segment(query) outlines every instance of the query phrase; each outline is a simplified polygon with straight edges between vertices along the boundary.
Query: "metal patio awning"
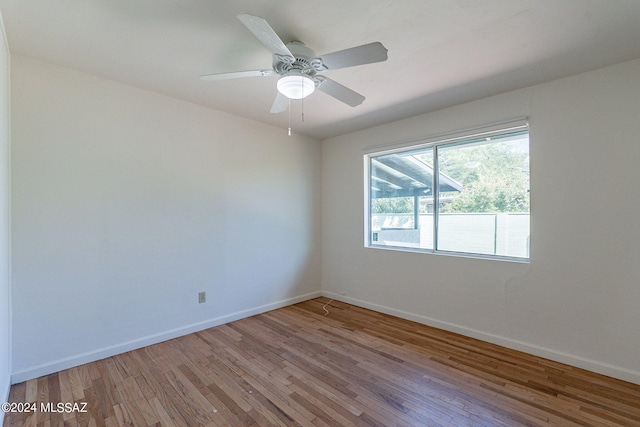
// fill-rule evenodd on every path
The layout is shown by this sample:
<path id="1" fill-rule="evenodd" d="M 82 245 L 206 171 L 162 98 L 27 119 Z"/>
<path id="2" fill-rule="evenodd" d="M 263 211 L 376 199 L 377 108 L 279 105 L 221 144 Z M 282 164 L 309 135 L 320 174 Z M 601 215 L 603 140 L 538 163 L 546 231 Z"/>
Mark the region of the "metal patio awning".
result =
<path id="1" fill-rule="evenodd" d="M 433 195 L 433 167 L 412 155 L 403 155 L 394 154 L 371 158 L 371 198 L 416 197 Z M 463 185 L 443 173 L 439 173 L 439 192 L 462 191 Z"/>

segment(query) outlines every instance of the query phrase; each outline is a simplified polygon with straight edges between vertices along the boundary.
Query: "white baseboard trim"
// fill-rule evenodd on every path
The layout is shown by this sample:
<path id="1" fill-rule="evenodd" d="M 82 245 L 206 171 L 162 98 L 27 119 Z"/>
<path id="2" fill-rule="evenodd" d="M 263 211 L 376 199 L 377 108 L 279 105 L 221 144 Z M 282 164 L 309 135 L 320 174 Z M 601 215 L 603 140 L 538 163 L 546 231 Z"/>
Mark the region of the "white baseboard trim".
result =
<path id="1" fill-rule="evenodd" d="M 22 382 L 91 362 L 165 341 L 213 327 L 304 301 L 321 296 L 321 291 L 314 292 L 235 312 L 204 321 L 122 343 L 35 366 L 11 374 L 11 384 Z"/>
<path id="2" fill-rule="evenodd" d="M 326 291 L 322 291 L 322 296 L 330 298 L 364 308 L 412 321 L 477 339 L 565 364 L 640 385 L 640 371 L 631 370 L 610 364 L 562 352 L 501 336 L 488 333 L 447 322 L 440 321 L 429 317 L 408 312 Z"/>

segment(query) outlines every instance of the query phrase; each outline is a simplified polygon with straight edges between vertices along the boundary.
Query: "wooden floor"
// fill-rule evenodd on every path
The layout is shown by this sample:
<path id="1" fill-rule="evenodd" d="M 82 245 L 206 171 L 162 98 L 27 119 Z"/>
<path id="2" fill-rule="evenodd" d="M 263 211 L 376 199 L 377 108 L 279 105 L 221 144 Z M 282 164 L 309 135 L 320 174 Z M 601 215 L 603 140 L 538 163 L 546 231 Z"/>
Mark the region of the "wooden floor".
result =
<path id="1" fill-rule="evenodd" d="M 640 386 L 631 384 L 457 335 L 338 302 L 332 302 L 327 317 L 322 307 L 328 300 L 319 298 L 36 379 L 12 386 L 9 402 L 35 402 L 37 413 L 6 413 L 4 426 L 149 426 L 153 425 L 172 426 L 268 426 L 272 425 L 333 426 L 440 426 L 532 426 L 543 425 L 568 426 L 640 426 Z M 85 403 L 87 412 L 42 412 L 41 404 L 78 403 L 77 410 Z"/>

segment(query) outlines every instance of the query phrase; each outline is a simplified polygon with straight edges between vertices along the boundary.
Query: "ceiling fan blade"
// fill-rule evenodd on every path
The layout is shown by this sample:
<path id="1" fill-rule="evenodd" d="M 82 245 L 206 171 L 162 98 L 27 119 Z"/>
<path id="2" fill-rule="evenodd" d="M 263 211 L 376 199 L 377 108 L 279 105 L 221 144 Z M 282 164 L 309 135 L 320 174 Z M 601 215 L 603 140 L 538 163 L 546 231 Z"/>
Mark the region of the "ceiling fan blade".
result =
<path id="1" fill-rule="evenodd" d="M 293 63 L 295 58 L 279 37 L 267 22 L 267 21 L 259 17 L 246 14 L 242 14 L 237 17 L 264 45 L 282 60 L 288 62 Z"/>
<path id="2" fill-rule="evenodd" d="M 272 70 L 250 70 L 248 71 L 243 71 L 231 72 L 215 74 L 204 75 L 200 76 L 200 79 L 206 81 L 212 81 L 251 77 L 268 76 L 278 74 Z"/>
<path id="3" fill-rule="evenodd" d="M 361 104 L 365 99 L 365 97 L 358 93 L 326 77 L 322 76 L 323 77 L 316 77 L 320 82 L 317 89 L 349 105 L 355 107 Z"/>
<path id="4" fill-rule="evenodd" d="M 367 44 L 343 50 L 323 55 L 319 58 L 324 66 L 325 69 L 317 68 L 317 71 L 323 71 L 327 69 L 331 70 L 372 63 L 386 61 L 388 57 L 386 48 L 379 42 L 375 42 Z"/>
<path id="5" fill-rule="evenodd" d="M 271 108 L 270 113 L 280 113 L 286 111 L 289 105 L 289 100 L 286 96 L 279 92 L 277 92 L 277 94 L 274 100 L 273 104 Z"/>

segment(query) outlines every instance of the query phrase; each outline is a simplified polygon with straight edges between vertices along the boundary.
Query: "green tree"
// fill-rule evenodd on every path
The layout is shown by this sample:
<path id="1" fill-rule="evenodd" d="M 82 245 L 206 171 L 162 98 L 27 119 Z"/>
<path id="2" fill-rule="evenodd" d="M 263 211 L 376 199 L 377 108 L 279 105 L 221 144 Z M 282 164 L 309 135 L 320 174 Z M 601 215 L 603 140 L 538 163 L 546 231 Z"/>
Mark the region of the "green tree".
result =
<path id="1" fill-rule="evenodd" d="M 371 205 L 372 213 L 409 213 L 413 212 L 414 204 L 413 197 L 394 197 L 392 198 L 376 198 L 372 199 Z"/>
<path id="2" fill-rule="evenodd" d="M 440 211 L 445 213 L 464 212 L 529 212 L 529 181 L 528 148 L 521 143 L 507 142 L 492 142 L 480 144 L 474 144 L 446 147 L 439 151 L 439 168 L 441 172 L 446 174 L 463 185 L 462 192 L 441 193 L 441 197 L 452 196 L 453 201 L 442 206 Z"/>

